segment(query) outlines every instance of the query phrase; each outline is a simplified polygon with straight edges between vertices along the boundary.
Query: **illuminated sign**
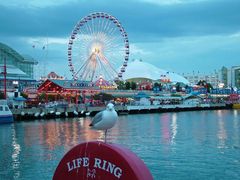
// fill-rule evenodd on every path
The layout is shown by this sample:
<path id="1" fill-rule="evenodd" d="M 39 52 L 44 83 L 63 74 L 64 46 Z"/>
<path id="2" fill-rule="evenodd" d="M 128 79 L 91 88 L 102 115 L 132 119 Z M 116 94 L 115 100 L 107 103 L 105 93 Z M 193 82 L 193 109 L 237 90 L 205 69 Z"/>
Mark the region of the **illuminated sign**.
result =
<path id="1" fill-rule="evenodd" d="M 71 83 L 70 86 L 73 87 L 87 87 L 92 86 L 90 84 L 81 82 L 82 83 Z"/>

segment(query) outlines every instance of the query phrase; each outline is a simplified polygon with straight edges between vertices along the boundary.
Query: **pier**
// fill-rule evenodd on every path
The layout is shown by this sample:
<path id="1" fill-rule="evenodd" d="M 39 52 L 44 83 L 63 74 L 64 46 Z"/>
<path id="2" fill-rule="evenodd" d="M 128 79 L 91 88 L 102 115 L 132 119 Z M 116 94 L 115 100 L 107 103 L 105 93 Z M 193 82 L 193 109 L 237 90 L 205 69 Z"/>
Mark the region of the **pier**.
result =
<path id="1" fill-rule="evenodd" d="M 12 112 L 14 116 L 14 119 L 19 121 L 23 120 L 38 119 L 48 119 L 60 117 L 78 117 L 93 116 L 98 112 L 105 109 L 105 106 L 74 106 L 70 107 L 64 107 L 46 108 L 40 107 L 28 108 L 16 109 L 12 109 Z M 117 105 L 116 104 L 115 109 L 119 115 L 133 114 L 148 113 L 154 113 L 171 112 L 188 111 L 209 110 L 226 109 L 230 109 L 233 107 L 230 105 L 228 105 L 224 103 L 216 103 L 214 104 L 209 104 L 187 105 L 180 104 L 168 105 L 124 105 L 126 106 L 121 105 Z"/>

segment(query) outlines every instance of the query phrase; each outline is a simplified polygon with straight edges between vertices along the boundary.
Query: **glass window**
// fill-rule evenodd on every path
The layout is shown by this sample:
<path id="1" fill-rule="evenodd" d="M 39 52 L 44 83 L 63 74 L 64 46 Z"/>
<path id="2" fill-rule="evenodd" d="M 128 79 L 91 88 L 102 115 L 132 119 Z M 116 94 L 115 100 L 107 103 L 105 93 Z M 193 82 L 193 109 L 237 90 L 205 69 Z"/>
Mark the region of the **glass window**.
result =
<path id="1" fill-rule="evenodd" d="M 3 107 L 1 105 L 0 107 L 0 111 L 3 111 Z"/>
<path id="2" fill-rule="evenodd" d="M 9 109 L 6 105 L 5 107 L 5 111 L 9 111 Z"/>

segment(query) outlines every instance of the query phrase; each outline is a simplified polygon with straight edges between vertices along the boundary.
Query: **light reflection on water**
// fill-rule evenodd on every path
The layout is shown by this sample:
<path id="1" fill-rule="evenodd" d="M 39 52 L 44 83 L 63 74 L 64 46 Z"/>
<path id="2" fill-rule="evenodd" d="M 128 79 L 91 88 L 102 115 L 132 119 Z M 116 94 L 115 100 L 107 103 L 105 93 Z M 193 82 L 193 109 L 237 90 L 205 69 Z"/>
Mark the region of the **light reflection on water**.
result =
<path id="1" fill-rule="evenodd" d="M 120 144 L 130 149 L 134 152 L 147 164 L 155 179 L 235 179 L 240 177 L 239 169 L 240 165 L 240 124 L 239 111 L 235 110 L 231 111 L 223 110 L 219 111 L 184 112 L 174 113 L 144 114 L 120 116 L 116 126 L 108 132 L 108 142 Z M 32 179 L 37 177 L 37 179 L 51 179 L 57 165 L 65 153 L 78 144 L 85 141 L 104 141 L 104 132 L 93 130 L 89 128 L 91 117 L 81 118 L 31 121 L 18 122 L 10 125 L 0 125 L 0 170 L 0 179 Z"/>
<path id="2" fill-rule="evenodd" d="M 171 144 L 175 144 L 175 140 L 177 133 L 177 114 L 175 113 L 172 114 L 171 130 L 172 131 Z"/>
<path id="3" fill-rule="evenodd" d="M 18 170 L 21 162 L 20 163 L 19 156 L 21 149 L 20 145 L 17 142 L 15 129 L 13 127 L 12 129 L 12 145 L 13 149 L 12 158 L 12 167 L 14 174 L 13 173 L 14 179 L 18 179 L 20 176 L 20 171 Z"/>
<path id="4" fill-rule="evenodd" d="M 223 121 L 222 116 L 220 116 L 218 122 L 218 133 L 217 135 L 219 140 L 218 147 L 219 148 L 227 148 L 226 144 L 225 143 L 225 142 L 227 138 L 227 133 L 225 128 L 224 119 Z"/>

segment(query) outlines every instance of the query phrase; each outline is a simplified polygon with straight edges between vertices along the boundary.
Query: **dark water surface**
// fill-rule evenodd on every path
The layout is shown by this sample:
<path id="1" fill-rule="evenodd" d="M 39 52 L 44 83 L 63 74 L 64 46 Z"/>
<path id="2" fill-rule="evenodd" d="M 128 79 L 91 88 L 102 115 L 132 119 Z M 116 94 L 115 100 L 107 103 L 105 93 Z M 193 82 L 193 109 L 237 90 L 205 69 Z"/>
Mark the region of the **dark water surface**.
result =
<path id="1" fill-rule="evenodd" d="M 218 110 L 216 111 L 202 111 L 154 114 L 144 114 L 120 116 L 118 122 L 114 128 L 109 131 L 108 141 L 114 143 L 121 144 L 136 153 L 147 165 L 156 180 L 163 179 L 240 179 L 240 110 Z M 91 116 L 86 118 L 73 118 L 16 122 L 8 125 L 0 125 L 0 180 L 22 179 L 51 179 L 55 169 L 59 162 L 66 152 L 74 146 L 82 142 L 87 141 L 98 140 L 103 141 L 104 135 L 101 131 L 90 130 L 88 126 L 91 120 Z"/>

